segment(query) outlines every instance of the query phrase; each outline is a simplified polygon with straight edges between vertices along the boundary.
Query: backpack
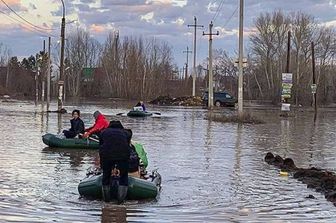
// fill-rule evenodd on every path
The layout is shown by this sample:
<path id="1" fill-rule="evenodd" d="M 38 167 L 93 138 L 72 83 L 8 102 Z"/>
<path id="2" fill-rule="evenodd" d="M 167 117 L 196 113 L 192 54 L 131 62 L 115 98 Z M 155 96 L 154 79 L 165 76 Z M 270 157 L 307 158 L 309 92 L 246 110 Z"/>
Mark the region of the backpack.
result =
<path id="1" fill-rule="evenodd" d="M 136 151 L 134 146 L 132 144 L 130 149 L 129 166 L 129 172 L 133 172 L 138 171 L 139 165 L 139 157 Z"/>

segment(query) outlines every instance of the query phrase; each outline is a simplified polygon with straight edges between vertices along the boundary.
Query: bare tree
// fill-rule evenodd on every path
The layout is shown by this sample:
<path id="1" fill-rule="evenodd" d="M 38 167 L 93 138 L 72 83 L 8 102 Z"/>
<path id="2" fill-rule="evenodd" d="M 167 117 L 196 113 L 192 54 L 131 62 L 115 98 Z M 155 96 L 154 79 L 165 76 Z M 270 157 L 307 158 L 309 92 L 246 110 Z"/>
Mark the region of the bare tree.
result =
<path id="1" fill-rule="evenodd" d="M 248 70 L 245 74 L 251 88 L 259 91 L 259 94 L 248 92 L 253 97 L 259 96 L 263 99 L 270 99 L 275 103 L 279 102 L 281 87 L 281 73 L 285 71 L 287 36 L 288 29 L 292 31 L 292 47 L 291 52 L 294 56 L 290 67 L 294 77 L 293 84 L 293 97 L 295 104 L 304 104 L 309 105 L 312 99 L 311 95 L 312 73 L 311 42 L 315 43 L 319 63 L 317 63 L 318 73 L 317 81 L 320 86 L 323 83 L 333 83 L 331 74 L 334 67 L 333 62 L 335 54 L 335 39 L 334 35 L 335 31 L 317 24 L 312 16 L 299 12 L 289 14 L 285 14 L 279 10 L 272 13 L 261 14 L 255 21 L 257 32 L 250 37 L 251 49 L 250 47 L 251 56 Z M 324 85 L 324 93 L 317 92 L 325 97 L 330 92 L 331 88 Z M 331 97 L 330 99 L 324 101 L 331 101 Z"/>
<path id="2" fill-rule="evenodd" d="M 333 65 L 333 62 L 335 58 L 336 52 L 336 33 L 335 29 L 328 27 L 321 27 L 318 32 L 319 37 L 316 43 L 316 57 L 318 58 L 317 63 L 317 83 L 318 89 L 317 93 L 320 99 L 321 97 L 323 103 L 328 103 L 332 102 L 334 92 L 333 87 L 333 75 L 335 68 Z"/>
<path id="3" fill-rule="evenodd" d="M 215 69 L 214 70 L 214 76 L 216 84 L 216 90 L 226 90 L 233 94 L 233 95 L 237 95 L 236 88 L 237 90 L 237 69 L 235 66 L 235 62 L 234 58 L 230 57 L 227 52 L 222 49 L 216 49 L 214 52 L 214 61 L 213 61 Z"/>
<path id="4" fill-rule="evenodd" d="M 311 42 L 314 41 L 314 31 L 317 25 L 316 24 L 311 16 L 303 13 L 299 12 L 292 15 L 291 20 L 292 22 L 294 50 L 295 54 L 295 65 L 296 69 L 294 73 L 295 81 L 293 86 L 295 91 L 295 104 L 298 105 L 299 103 L 299 94 L 305 88 L 302 88 L 304 80 L 301 78 L 306 74 L 308 77 L 308 73 L 311 72 L 311 66 L 307 66 L 311 60 Z"/>
<path id="5" fill-rule="evenodd" d="M 98 41 L 90 37 L 90 33 L 81 29 L 78 29 L 74 32 L 69 34 L 67 38 L 65 50 L 66 59 L 65 60 L 65 72 L 67 91 L 71 96 L 79 96 L 80 84 L 82 80 L 82 76 L 83 68 L 95 68 L 98 64 L 101 51 L 100 45 Z"/>
<path id="6" fill-rule="evenodd" d="M 10 58 L 11 52 L 9 48 L 2 43 L 0 41 L 0 66 L 4 66 L 8 64 L 10 60 Z"/>
<path id="7" fill-rule="evenodd" d="M 150 40 L 139 38 L 129 37 L 125 37 L 119 42 L 119 34 L 111 33 L 108 37 L 104 45 L 104 49 L 102 54 L 101 61 L 110 91 L 110 96 L 130 98 L 141 98 L 145 99 L 154 97 L 160 94 L 168 94 L 167 89 L 166 80 L 171 79 L 174 67 L 172 64 L 171 48 L 164 42 L 159 42 L 154 39 Z"/>

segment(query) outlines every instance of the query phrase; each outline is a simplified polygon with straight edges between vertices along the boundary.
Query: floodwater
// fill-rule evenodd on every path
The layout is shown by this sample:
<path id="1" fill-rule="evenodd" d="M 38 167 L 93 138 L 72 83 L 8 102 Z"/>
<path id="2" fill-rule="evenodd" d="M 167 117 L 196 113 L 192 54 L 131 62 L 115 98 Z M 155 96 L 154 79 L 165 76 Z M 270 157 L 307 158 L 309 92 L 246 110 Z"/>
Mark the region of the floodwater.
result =
<path id="1" fill-rule="evenodd" d="M 99 110 L 108 115 L 108 119 L 120 119 L 125 127 L 132 128 L 136 140 L 144 144 L 149 157 L 149 170 L 158 168 L 163 179 L 161 195 L 155 200 L 142 202 L 129 201 L 124 205 L 107 205 L 100 201 L 94 201 L 80 198 L 77 189 L 78 182 L 85 177 L 87 169 L 93 165 L 97 152 L 88 150 L 50 149 L 43 144 L 41 137 L 45 132 L 56 133 L 61 129 L 69 128 L 70 113 L 63 115 L 58 120 L 58 114 L 52 113 L 46 114 L 40 105 L 36 106 L 31 102 L 24 101 L 0 102 L 0 143 L 0 222 L 335 222 L 336 208 L 321 195 L 293 178 L 279 176 L 279 170 L 265 163 L 262 158 L 269 151 L 288 157 L 292 157 L 299 167 L 315 166 L 335 171 L 336 163 L 335 143 L 336 133 L 335 123 L 336 117 L 333 110 L 320 111 L 315 122 L 312 112 L 298 112 L 296 117 L 280 118 L 277 109 L 255 109 L 250 111 L 267 123 L 256 125 L 241 125 L 230 123 L 221 123 L 204 120 L 207 110 L 199 108 L 175 108 L 149 107 L 148 110 L 161 112 L 161 116 L 136 119 L 114 115 L 121 112 L 127 112 L 127 108 L 108 105 L 93 105 L 65 106 L 70 111 L 75 108 L 81 109 L 83 121 L 88 125 L 93 123 L 92 112 Z M 308 194 L 314 195 L 317 199 L 305 199 Z M 219 112 L 233 112 L 224 109 Z"/>

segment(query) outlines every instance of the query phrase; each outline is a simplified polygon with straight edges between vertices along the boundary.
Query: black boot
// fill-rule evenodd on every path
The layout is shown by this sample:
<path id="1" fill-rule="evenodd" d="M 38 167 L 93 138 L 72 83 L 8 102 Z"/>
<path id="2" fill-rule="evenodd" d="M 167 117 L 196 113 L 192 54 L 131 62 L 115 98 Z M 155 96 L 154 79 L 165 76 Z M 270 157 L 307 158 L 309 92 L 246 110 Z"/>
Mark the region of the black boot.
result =
<path id="1" fill-rule="evenodd" d="M 103 185 L 102 188 L 102 193 L 103 201 L 108 202 L 110 202 L 110 186 L 108 185 Z"/>
<path id="2" fill-rule="evenodd" d="M 117 200 L 118 200 L 118 204 L 121 204 L 126 198 L 127 194 L 128 186 L 123 186 L 119 185 L 118 189 Z"/>

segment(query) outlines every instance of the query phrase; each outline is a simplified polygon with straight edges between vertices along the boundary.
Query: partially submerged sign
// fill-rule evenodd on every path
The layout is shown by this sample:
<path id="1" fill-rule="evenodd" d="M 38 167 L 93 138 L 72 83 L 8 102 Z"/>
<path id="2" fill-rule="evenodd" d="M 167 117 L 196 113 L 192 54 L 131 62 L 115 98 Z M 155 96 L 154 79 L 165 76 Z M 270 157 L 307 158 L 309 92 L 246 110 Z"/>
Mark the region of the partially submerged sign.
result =
<path id="1" fill-rule="evenodd" d="M 283 103 L 282 102 L 281 111 L 290 111 L 290 104 L 288 103 Z"/>
<path id="2" fill-rule="evenodd" d="M 292 79 L 292 73 L 282 73 L 282 99 L 286 99 L 291 98 Z"/>
<path id="3" fill-rule="evenodd" d="M 292 73 L 282 73 L 282 92 L 281 96 L 282 102 L 283 102 L 281 107 L 281 111 L 288 112 L 290 111 L 290 104 L 288 103 L 283 103 L 288 101 L 285 99 L 287 99 L 291 98 L 292 80 Z"/>

